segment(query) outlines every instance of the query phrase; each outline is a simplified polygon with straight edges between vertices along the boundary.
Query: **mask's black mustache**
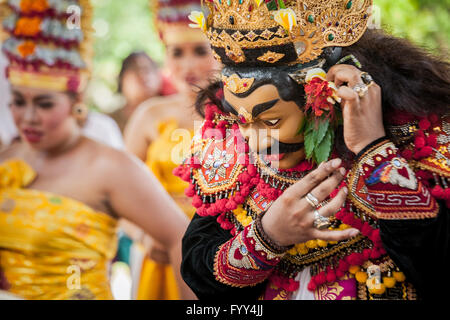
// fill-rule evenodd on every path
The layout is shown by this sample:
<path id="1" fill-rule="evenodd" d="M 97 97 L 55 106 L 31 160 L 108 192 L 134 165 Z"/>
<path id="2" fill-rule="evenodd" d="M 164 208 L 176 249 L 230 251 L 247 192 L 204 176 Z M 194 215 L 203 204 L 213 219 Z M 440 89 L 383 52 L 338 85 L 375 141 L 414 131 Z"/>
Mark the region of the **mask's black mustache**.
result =
<path id="1" fill-rule="evenodd" d="M 295 152 L 300 150 L 304 145 L 304 143 L 302 143 L 288 144 L 277 141 L 275 141 L 271 147 L 268 148 L 263 151 L 258 153 L 268 155 L 274 154 L 278 154 Z M 279 147 L 277 151 L 275 147 L 275 150 L 273 154 L 272 152 L 274 148 L 272 146 L 277 144 L 278 144 Z"/>

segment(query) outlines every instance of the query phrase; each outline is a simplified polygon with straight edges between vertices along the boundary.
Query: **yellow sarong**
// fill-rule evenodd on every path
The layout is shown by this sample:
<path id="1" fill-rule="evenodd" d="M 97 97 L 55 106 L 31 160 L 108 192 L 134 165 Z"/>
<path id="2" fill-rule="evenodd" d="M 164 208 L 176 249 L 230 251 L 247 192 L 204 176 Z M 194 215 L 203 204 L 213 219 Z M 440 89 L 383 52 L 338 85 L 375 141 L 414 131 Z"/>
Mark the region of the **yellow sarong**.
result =
<path id="1" fill-rule="evenodd" d="M 184 195 L 184 191 L 188 184 L 177 177 L 173 175 L 172 171 L 180 164 L 175 163 L 179 161 L 184 157 L 183 151 L 189 151 L 191 139 L 193 135 L 193 131 L 187 131 L 179 128 L 176 120 L 172 119 L 159 124 L 158 128 L 159 136 L 148 148 L 146 164 L 154 174 L 159 181 L 189 218 L 192 218 L 195 212 L 195 208 L 191 204 L 190 199 Z M 172 267 L 169 265 L 158 263 L 146 257 L 143 262 L 137 296 L 137 300 L 176 300 L 180 299 L 177 285 Z"/>
<path id="2" fill-rule="evenodd" d="M 95 211 L 81 202 L 55 194 L 24 188 L 35 179 L 36 174 L 31 167 L 21 160 L 9 160 L 0 165 L 0 270 L 6 283 L 4 290 L 28 300 L 40 299 L 47 300 L 86 299 L 113 299 L 110 288 L 108 269 L 117 248 L 116 229 L 117 221 L 104 213 Z"/>

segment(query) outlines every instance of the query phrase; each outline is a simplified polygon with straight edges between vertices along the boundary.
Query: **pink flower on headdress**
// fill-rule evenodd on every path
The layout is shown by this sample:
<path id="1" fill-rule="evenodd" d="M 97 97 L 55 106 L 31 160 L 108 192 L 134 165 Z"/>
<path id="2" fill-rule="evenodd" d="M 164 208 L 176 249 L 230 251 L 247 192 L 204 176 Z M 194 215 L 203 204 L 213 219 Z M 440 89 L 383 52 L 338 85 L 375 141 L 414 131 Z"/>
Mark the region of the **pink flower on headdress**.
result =
<path id="1" fill-rule="evenodd" d="M 80 85 L 80 80 L 78 76 L 72 76 L 68 79 L 67 84 L 67 89 L 72 92 L 77 92 Z"/>

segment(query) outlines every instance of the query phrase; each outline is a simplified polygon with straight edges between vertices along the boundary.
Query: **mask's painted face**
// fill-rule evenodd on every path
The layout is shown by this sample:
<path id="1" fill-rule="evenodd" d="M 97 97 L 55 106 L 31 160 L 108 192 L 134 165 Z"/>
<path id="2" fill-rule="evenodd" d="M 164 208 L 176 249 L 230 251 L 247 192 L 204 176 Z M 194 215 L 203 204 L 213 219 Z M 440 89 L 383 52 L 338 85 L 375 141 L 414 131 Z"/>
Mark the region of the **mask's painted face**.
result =
<path id="1" fill-rule="evenodd" d="M 237 118 L 241 133 L 248 142 L 251 151 L 257 152 L 265 160 L 271 162 L 271 166 L 281 169 L 287 169 L 295 167 L 299 162 L 305 159 L 305 155 L 303 143 L 304 139 L 303 134 L 298 134 L 299 130 L 302 126 L 304 119 L 304 114 L 295 101 L 286 101 L 281 98 L 277 89 L 273 84 L 265 84 L 254 91 L 246 97 L 238 97 L 225 88 L 223 106 L 228 110 Z"/>

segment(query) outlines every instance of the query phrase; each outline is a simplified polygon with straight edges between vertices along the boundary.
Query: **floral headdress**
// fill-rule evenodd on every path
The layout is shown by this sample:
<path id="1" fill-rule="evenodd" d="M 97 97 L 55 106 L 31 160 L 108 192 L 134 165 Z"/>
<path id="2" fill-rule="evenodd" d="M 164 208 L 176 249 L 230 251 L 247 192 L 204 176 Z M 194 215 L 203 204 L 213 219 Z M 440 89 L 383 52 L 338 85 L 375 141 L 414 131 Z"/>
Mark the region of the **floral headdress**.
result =
<path id="1" fill-rule="evenodd" d="M 0 9 L 3 29 L 2 38 L 2 50 L 10 61 L 6 72 L 11 84 L 60 91 L 80 92 L 84 90 L 90 75 L 89 69 L 92 56 L 91 25 L 92 8 L 89 0 L 0 0 Z"/>
<path id="2" fill-rule="evenodd" d="M 155 17 L 154 21 L 161 38 L 166 44 L 173 44 L 191 42 L 200 42 L 207 41 L 205 35 L 197 30 L 194 30 L 188 27 L 190 22 L 188 18 L 191 11 L 198 12 L 202 9 L 200 0 L 150 0 L 150 10 L 154 13 Z"/>

